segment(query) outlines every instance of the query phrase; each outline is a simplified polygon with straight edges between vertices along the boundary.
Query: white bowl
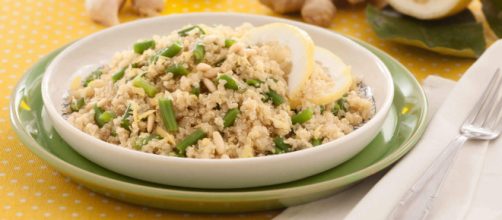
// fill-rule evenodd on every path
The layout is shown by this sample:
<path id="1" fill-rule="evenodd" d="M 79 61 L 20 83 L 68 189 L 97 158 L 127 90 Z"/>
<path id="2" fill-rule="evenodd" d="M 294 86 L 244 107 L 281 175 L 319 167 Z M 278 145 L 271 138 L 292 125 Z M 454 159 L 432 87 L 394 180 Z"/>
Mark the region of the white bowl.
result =
<path id="1" fill-rule="evenodd" d="M 176 186 L 203 188 L 234 188 L 253 187 L 288 182 L 316 174 L 336 166 L 352 157 L 362 150 L 379 132 L 391 106 L 394 90 L 392 78 L 386 66 L 371 52 L 349 39 L 332 31 L 301 23 L 278 18 L 245 14 L 221 13 L 192 13 L 194 14 L 173 15 L 141 20 L 106 29 L 77 41 L 60 53 L 47 68 L 42 84 L 42 91 L 44 106 L 55 129 L 77 152 L 99 165 L 116 172 L 139 179 Z M 142 38 L 149 38 L 153 35 L 163 35 L 188 24 L 221 24 L 231 26 L 238 26 L 246 22 L 257 25 L 275 22 L 283 22 L 297 26 L 308 32 L 316 44 L 335 52 L 346 63 L 351 65 L 354 73 L 361 76 L 365 84 L 371 87 L 376 103 L 376 114 L 366 124 L 347 135 L 334 141 L 312 148 L 284 154 L 261 157 L 229 160 L 178 158 L 145 153 L 128 149 L 102 141 L 77 129 L 62 117 L 63 96 L 67 93 L 73 78 L 78 74 L 82 74 L 82 66 L 92 66 L 110 59 L 115 52 L 130 48 L 135 41 Z"/>

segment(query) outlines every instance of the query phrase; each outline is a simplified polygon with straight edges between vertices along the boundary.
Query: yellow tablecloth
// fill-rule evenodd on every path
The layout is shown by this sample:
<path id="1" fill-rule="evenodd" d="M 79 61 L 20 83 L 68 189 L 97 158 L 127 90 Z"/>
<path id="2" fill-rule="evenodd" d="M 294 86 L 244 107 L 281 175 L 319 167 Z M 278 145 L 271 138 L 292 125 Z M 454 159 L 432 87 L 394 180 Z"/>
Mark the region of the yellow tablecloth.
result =
<path id="1" fill-rule="evenodd" d="M 26 70 L 44 55 L 57 48 L 104 28 L 105 27 L 92 23 L 84 12 L 84 0 L 0 0 L 0 95 L 0 157 L 0 219 L 41 219 L 45 218 L 62 219 L 101 219 L 105 218 L 116 219 L 178 218 L 203 219 L 209 218 L 226 219 L 234 218 L 245 219 L 269 219 L 276 215 L 279 211 L 237 215 L 199 215 L 152 209 L 126 204 L 94 193 L 62 176 L 33 154 L 21 144 L 12 130 L 8 121 L 8 108 L 10 92 Z M 379 40 L 366 23 L 362 6 L 351 8 L 342 8 L 333 22 L 332 29 L 370 43 L 384 50 L 395 57 L 407 67 L 421 80 L 431 73 L 457 79 L 475 60 L 447 57 L 438 55 L 418 49 L 398 45 Z M 255 0 L 186 0 L 182 1 L 168 0 L 163 14 L 209 11 L 228 11 L 278 16 Z M 127 4 L 121 13 L 121 21 L 138 19 Z"/>

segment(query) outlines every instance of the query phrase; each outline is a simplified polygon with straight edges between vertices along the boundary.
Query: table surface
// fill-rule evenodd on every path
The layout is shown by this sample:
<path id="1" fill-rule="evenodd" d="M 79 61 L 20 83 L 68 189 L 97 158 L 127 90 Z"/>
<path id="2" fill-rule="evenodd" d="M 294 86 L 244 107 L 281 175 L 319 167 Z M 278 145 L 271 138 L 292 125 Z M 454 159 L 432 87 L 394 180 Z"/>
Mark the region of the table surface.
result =
<path id="1" fill-rule="evenodd" d="M 19 141 L 9 123 L 8 108 L 11 91 L 27 69 L 43 56 L 53 50 L 78 39 L 105 28 L 90 21 L 85 12 L 83 0 L 0 0 L 0 74 L 0 116 L 0 219 L 41 219 L 45 218 L 66 219 L 94 219 L 107 218 L 134 219 L 157 218 L 220 219 L 269 219 L 278 214 L 281 210 L 237 215 L 205 215 L 182 213 L 136 206 L 124 203 L 96 194 L 63 176 L 33 154 Z M 364 6 L 341 8 L 333 22 L 331 29 L 367 42 L 380 48 L 396 58 L 412 71 L 419 80 L 433 74 L 457 80 L 475 60 L 443 56 L 422 50 L 383 41 L 376 36 L 366 22 L 364 14 Z M 168 0 L 163 14 L 211 11 L 229 11 L 278 16 L 255 0 L 186 0 L 182 1 Z M 140 18 L 133 13 L 128 4 L 122 9 L 120 18 L 124 22 Z M 291 16 L 290 19 L 299 19 L 299 16 Z"/>

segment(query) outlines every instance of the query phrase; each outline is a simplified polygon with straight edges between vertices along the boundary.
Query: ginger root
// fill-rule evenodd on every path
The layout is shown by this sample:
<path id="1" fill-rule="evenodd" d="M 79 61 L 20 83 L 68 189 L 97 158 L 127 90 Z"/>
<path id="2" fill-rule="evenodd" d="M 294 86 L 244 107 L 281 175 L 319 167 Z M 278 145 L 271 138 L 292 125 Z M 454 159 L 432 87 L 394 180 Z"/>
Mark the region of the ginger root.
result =
<path id="1" fill-rule="evenodd" d="M 88 13 L 91 19 L 96 22 L 102 24 L 106 26 L 111 26 L 116 25 L 120 23 L 118 15 L 120 10 L 123 6 L 127 0 L 86 0 L 85 5 Z M 132 9 L 140 15 L 152 16 L 156 15 L 161 12 L 164 7 L 164 0 L 132 0 Z"/>
<path id="2" fill-rule="evenodd" d="M 303 18 L 306 22 L 314 24 L 325 27 L 330 25 L 334 17 L 336 12 L 336 8 L 334 4 L 329 0 L 306 0 L 301 10 L 301 14 Z"/>
<path id="3" fill-rule="evenodd" d="M 335 17 L 336 9 L 335 3 L 337 4 L 341 3 L 356 4 L 367 2 L 374 4 L 378 7 L 382 7 L 386 5 L 387 0 L 260 0 L 261 4 L 262 3 L 273 10 L 274 12 L 282 14 L 287 13 L 295 13 L 300 12 L 304 20 L 309 23 L 325 27 L 330 26 L 334 17 Z"/>
<path id="4" fill-rule="evenodd" d="M 106 26 L 111 26 L 121 23 L 119 22 L 118 13 L 122 7 L 125 1 L 123 0 L 86 0 L 85 5 L 87 11 L 92 20 L 98 23 L 102 24 Z"/>
<path id="5" fill-rule="evenodd" d="M 304 5 L 305 0 L 260 0 L 260 2 L 271 8 L 274 12 L 281 13 L 281 14 L 286 13 L 292 13 L 297 12 L 301 10 L 303 5 Z"/>
<path id="6" fill-rule="evenodd" d="M 154 16 L 161 12 L 164 7 L 164 0 L 132 0 L 132 6 L 133 8 L 138 14 L 143 15 L 150 16 Z"/>

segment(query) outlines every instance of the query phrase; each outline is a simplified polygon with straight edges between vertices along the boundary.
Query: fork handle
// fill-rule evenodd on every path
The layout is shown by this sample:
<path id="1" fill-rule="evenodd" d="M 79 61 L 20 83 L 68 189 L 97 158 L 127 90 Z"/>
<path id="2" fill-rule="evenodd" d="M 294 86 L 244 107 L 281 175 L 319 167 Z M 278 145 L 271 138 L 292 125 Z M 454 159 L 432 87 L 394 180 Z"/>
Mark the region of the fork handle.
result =
<path id="1" fill-rule="evenodd" d="M 394 208 L 389 217 L 389 219 L 398 220 L 417 220 L 426 218 L 430 211 L 432 202 L 437 196 L 442 184 L 450 169 L 452 162 L 464 143 L 469 139 L 465 135 L 460 135 L 449 143 L 447 147 L 435 158 L 433 162 L 408 191 Z"/>

